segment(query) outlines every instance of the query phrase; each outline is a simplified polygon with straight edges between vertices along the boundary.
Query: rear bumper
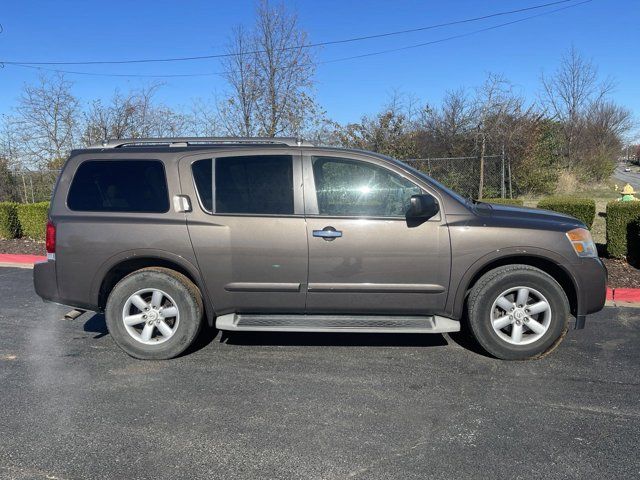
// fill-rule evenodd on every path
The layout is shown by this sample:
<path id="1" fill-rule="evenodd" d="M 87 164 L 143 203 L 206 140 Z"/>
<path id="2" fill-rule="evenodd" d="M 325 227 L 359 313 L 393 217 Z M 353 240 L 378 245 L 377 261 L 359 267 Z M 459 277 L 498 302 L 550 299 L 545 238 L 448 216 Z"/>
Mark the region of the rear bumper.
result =
<path id="1" fill-rule="evenodd" d="M 80 301 L 75 300 L 71 300 L 62 296 L 58 287 L 55 261 L 47 261 L 34 264 L 33 275 L 35 292 L 44 300 L 58 304 L 86 310 L 96 310 L 96 307 Z"/>
<path id="2" fill-rule="evenodd" d="M 56 266 L 55 261 L 46 261 L 42 262 L 36 263 L 33 270 L 34 286 L 36 293 L 45 300 L 61 304 L 59 296 L 56 274 Z"/>

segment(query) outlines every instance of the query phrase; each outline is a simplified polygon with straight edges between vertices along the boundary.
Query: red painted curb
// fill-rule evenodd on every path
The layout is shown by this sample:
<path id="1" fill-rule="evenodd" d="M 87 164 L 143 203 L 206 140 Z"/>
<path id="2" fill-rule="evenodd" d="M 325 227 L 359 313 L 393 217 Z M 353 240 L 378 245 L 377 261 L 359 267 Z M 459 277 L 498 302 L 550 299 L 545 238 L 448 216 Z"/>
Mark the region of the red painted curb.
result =
<path id="1" fill-rule="evenodd" d="M 614 301 L 633 302 L 640 302 L 640 288 L 616 288 L 613 293 L 613 297 Z"/>
<path id="2" fill-rule="evenodd" d="M 606 300 L 609 301 L 613 301 L 614 299 L 614 289 L 608 288 L 607 287 L 606 294 Z"/>
<path id="3" fill-rule="evenodd" d="M 47 260 L 46 256 L 31 255 L 15 254 L 0 254 L 0 263 L 28 264 L 34 264 L 34 263 Z"/>

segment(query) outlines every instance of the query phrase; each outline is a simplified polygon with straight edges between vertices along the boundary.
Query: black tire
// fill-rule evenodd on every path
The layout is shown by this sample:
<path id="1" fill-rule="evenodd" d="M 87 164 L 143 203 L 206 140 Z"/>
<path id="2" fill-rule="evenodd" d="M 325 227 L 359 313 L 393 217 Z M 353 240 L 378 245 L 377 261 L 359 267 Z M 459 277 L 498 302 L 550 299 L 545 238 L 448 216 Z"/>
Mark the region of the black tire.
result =
<path id="1" fill-rule="evenodd" d="M 129 355 L 135 358 L 149 360 L 162 360 L 176 357 L 186 350 L 196 339 L 201 328 L 204 311 L 201 295 L 197 287 L 185 276 L 173 270 L 160 267 L 148 267 L 134 272 L 123 278 L 112 290 L 108 298 L 105 311 L 106 322 L 108 330 L 116 344 Z M 156 345 L 147 345 L 138 341 L 129 334 L 123 322 L 123 309 L 129 297 L 139 290 L 151 288 L 161 290 L 169 295 L 173 300 L 180 313 L 180 319 L 175 331 L 167 340 Z"/>
<path id="2" fill-rule="evenodd" d="M 570 312 L 570 306 L 565 292 L 556 280 L 538 268 L 526 265 L 507 265 L 492 270 L 483 275 L 476 283 L 468 296 L 468 320 L 471 333 L 480 346 L 488 353 L 497 358 L 507 360 L 521 360 L 539 357 L 552 350 L 557 346 L 566 334 Z M 538 339 L 531 343 L 523 345 L 513 344 L 500 337 L 491 324 L 493 303 L 504 292 L 512 288 L 521 286 L 535 289 L 545 297 L 550 307 L 551 317 L 546 332 Z M 527 333 L 534 333 L 527 329 Z"/>

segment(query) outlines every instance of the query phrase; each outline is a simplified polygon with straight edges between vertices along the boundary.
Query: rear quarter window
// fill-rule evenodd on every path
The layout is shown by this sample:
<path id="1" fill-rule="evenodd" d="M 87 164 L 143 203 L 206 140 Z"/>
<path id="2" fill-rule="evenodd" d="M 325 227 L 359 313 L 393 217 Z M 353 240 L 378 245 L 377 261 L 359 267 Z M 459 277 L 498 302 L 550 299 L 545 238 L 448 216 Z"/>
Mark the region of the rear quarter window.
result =
<path id="1" fill-rule="evenodd" d="M 84 162 L 78 167 L 71 185 L 67 199 L 67 205 L 72 211 L 116 212 L 166 213 L 169 209 L 169 198 L 165 171 L 162 162 L 155 160 L 118 160 L 112 161 L 90 160 Z"/>
<path id="2" fill-rule="evenodd" d="M 192 165 L 192 171 L 198 195 L 203 208 L 208 212 L 212 212 L 213 208 L 212 170 L 212 159 L 204 159 L 196 161 Z"/>

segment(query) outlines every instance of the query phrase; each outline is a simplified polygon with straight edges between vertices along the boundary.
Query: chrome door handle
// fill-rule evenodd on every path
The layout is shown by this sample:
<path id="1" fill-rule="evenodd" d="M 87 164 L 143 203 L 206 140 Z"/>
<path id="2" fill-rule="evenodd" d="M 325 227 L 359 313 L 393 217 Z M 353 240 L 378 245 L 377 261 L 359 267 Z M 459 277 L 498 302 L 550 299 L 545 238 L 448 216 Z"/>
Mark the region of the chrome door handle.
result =
<path id="1" fill-rule="evenodd" d="M 182 213 L 191 212 L 191 206 L 189 197 L 185 195 L 175 195 L 173 198 L 173 203 L 175 212 Z"/>
<path id="2" fill-rule="evenodd" d="M 331 241 L 336 239 L 342 237 L 342 231 L 337 231 L 334 227 L 328 226 L 321 230 L 313 230 L 313 236 L 323 238 L 324 240 Z"/>

